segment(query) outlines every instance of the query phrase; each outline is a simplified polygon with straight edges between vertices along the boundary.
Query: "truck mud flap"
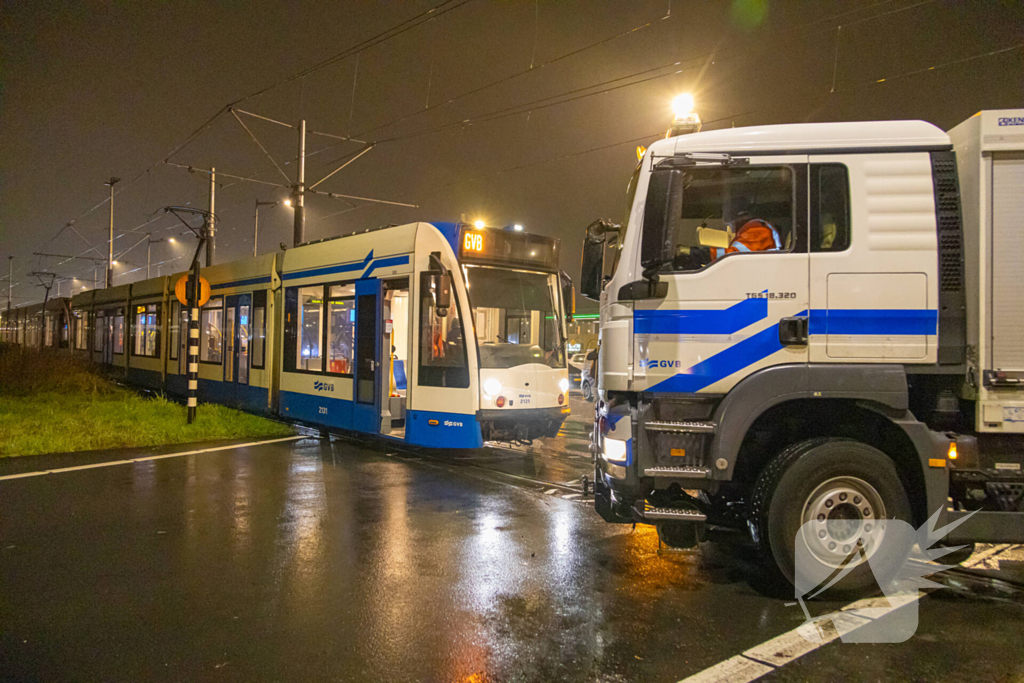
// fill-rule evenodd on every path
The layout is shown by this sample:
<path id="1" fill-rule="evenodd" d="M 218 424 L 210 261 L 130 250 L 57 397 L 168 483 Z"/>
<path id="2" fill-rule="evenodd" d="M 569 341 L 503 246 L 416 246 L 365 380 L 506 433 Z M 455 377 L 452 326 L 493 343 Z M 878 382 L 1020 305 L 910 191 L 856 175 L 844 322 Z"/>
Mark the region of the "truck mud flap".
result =
<path id="1" fill-rule="evenodd" d="M 1002 512 L 978 511 L 973 513 L 965 511 L 951 511 L 947 513 L 946 524 L 971 516 L 949 534 L 945 542 L 951 545 L 966 543 L 1006 543 L 1017 544 L 1024 543 L 1024 512 Z"/>

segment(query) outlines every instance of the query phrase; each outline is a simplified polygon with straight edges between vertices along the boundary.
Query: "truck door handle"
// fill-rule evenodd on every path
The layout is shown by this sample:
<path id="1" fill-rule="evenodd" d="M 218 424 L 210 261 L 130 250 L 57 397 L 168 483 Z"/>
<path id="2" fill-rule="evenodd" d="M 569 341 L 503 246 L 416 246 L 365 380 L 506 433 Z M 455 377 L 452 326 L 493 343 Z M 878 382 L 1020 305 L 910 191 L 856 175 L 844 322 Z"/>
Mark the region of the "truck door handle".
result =
<path id="1" fill-rule="evenodd" d="M 785 346 L 794 345 L 806 345 L 808 342 L 808 317 L 790 317 L 784 318 L 779 321 L 779 340 L 781 344 Z"/>

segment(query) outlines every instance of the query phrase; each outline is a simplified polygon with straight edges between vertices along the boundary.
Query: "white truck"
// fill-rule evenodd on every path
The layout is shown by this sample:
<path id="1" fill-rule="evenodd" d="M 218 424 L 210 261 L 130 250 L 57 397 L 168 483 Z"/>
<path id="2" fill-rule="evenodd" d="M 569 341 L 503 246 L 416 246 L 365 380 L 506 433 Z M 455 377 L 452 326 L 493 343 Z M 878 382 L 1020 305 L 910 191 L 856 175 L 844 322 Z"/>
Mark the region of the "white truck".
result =
<path id="1" fill-rule="evenodd" d="M 840 566 L 875 519 L 901 519 L 919 528 L 938 510 L 940 526 L 975 513 L 939 543 L 1024 543 L 1024 474 L 1024 110 L 982 111 L 947 133 L 924 121 L 821 123 L 735 128 L 668 137 L 646 149 L 628 185 L 628 214 L 622 226 L 600 219 L 586 230 L 580 292 L 600 302 L 599 402 L 594 433 L 596 509 L 606 521 L 655 524 L 665 544 L 686 548 L 705 538 L 707 524 L 748 528 L 771 568 L 792 583 L 797 543 L 825 566 Z M 797 533 L 809 521 L 822 524 L 812 537 Z"/>

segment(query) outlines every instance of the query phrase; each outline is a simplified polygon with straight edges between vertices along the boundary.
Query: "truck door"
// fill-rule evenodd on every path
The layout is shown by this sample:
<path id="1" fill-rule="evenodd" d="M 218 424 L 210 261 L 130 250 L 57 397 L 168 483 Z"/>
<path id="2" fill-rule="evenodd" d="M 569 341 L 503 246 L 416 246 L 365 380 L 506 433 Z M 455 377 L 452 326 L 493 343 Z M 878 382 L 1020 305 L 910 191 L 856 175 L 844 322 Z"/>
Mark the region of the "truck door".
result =
<path id="1" fill-rule="evenodd" d="M 936 217 L 931 162 L 928 152 L 841 155 L 812 155 L 809 160 L 810 246 L 810 361 L 815 362 L 869 362 L 900 360 L 935 363 L 937 355 L 938 281 L 936 251 Z"/>
<path id="2" fill-rule="evenodd" d="M 667 239 L 671 241 L 671 261 L 659 268 L 659 278 L 668 285 L 666 297 L 636 300 L 634 304 L 633 390 L 675 393 L 724 393 L 754 371 L 777 364 L 807 363 L 807 326 L 809 264 L 807 250 L 807 156 L 789 156 L 755 157 L 744 163 L 691 165 L 674 172 L 666 214 L 669 225 Z M 657 183 L 652 179 L 649 193 L 655 191 Z"/>

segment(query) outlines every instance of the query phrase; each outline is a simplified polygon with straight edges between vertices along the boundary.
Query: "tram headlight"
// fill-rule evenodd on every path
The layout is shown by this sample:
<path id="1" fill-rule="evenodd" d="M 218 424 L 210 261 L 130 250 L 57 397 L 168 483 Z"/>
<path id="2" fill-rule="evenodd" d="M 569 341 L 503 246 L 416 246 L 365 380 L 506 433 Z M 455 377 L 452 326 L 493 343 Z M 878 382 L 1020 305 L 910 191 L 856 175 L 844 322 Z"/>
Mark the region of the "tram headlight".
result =
<path id="1" fill-rule="evenodd" d="M 485 394 L 489 397 L 493 397 L 499 394 L 502 389 L 502 383 L 497 379 L 492 377 L 486 380 L 485 381 L 483 386 Z"/>
<path id="2" fill-rule="evenodd" d="M 569 387 L 569 382 L 567 378 L 563 378 L 559 380 L 559 385 L 560 392 L 564 394 L 568 391 Z"/>

